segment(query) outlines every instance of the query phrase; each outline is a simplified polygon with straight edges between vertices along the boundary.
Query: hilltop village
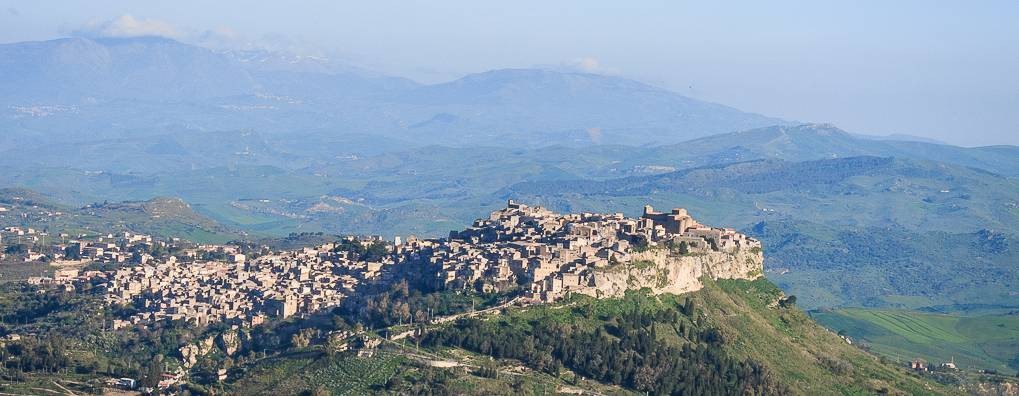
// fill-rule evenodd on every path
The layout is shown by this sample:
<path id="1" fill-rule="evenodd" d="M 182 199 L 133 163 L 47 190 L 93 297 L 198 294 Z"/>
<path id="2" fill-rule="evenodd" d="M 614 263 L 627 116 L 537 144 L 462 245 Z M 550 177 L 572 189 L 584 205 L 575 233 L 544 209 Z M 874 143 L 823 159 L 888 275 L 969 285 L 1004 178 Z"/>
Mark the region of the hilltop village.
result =
<path id="1" fill-rule="evenodd" d="M 104 291 L 107 304 L 134 308 L 131 316 L 115 321 L 113 328 L 169 320 L 180 320 L 201 325 L 222 322 L 254 327 L 269 319 L 309 314 L 338 304 L 360 288 L 384 284 L 404 265 L 424 265 L 439 290 L 519 291 L 519 300 L 535 303 L 555 302 L 573 292 L 591 294 L 610 278 L 599 275 L 648 257 L 647 251 L 669 252 L 671 256 L 710 257 L 731 257 L 738 252 L 760 254 L 760 243 L 732 229 L 708 227 L 697 222 L 683 208 L 661 213 L 646 205 L 640 218 L 628 218 L 621 214 L 580 213 L 560 215 L 540 207 L 533 207 L 510 201 L 506 207 L 474 222 L 472 226 L 439 239 L 397 238 L 391 244 L 378 237 L 348 237 L 338 242 L 295 250 L 273 252 L 265 248 L 246 254 L 236 245 L 199 245 L 183 248 L 142 235 L 125 234 L 90 242 L 75 241 L 53 249 L 54 263 L 61 267 L 52 278 L 36 276 L 30 283 L 55 284 L 70 289 L 88 284 Z M 105 270 L 80 270 L 71 263 L 92 262 L 133 263 Z M 157 257 L 147 252 L 173 250 L 174 254 Z M 693 269 L 694 279 L 702 273 L 702 268 Z M 742 277 L 745 267 L 732 276 Z M 749 260 L 757 267 L 760 261 Z"/>
<path id="2" fill-rule="evenodd" d="M 500 290 L 516 284 L 526 285 L 525 296 L 533 301 L 553 302 L 574 291 L 582 292 L 596 286 L 598 271 L 634 261 L 633 253 L 655 247 L 674 248 L 682 254 L 725 254 L 743 250 L 760 252 L 760 242 L 730 229 L 709 227 L 696 222 L 684 209 L 678 208 L 666 213 L 658 213 L 650 206 L 645 206 L 641 218 L 627 218 L 622 213 L 609 214 L 587 213 L 559 215 L 541 207 L 531 207 L 510 201 L 506 208 L 492 213 L 487 219 L 479 219 L 466 230 L 451 233 L 449 238 L 433 245 L 428 260 L 439 269 L 438 280 L 445 288 L 464 288 L 472 286 Z"/>

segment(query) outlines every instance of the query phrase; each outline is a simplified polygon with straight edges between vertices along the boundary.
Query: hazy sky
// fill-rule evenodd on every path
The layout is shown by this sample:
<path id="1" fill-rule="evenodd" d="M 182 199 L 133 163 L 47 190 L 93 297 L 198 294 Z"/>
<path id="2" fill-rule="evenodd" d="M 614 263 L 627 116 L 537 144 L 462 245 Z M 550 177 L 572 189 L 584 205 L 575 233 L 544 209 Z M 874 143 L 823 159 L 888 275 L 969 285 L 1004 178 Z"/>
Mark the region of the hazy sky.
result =
<path id="1" fill-rule="evenodd" d="M 246 1 L 0 1 L 0 42 L 47 39 L 78 34 L 129 34 L 141 32 L 174 36 L 182 40 L 219 45 L 257 45 L 327 53 L 364 67 L 425 82 L 445 81 L 469 73 L 498 68 L 564 65 L 633 78 L 672 89 L 686 95 L 768 115 L 802 121 L 831 122 L 852 132 L 872 134 L 911 134 L 963 145 L 1019 144 L 1019 1 L 849 1 L 838 5 L 814 1 L 683 2 L 521 1 L 484 2 L 474 1 L 297 1 L 262 4 Z"/>

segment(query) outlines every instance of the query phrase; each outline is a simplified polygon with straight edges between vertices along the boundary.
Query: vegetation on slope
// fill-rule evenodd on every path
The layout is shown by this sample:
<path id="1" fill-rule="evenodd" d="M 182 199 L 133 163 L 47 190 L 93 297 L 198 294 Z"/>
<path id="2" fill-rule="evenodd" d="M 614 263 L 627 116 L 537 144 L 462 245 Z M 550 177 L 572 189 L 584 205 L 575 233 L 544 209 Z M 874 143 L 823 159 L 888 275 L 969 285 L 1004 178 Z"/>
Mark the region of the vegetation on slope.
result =
<path id="1" fill-rule="evenodd" d="M 9 210 L 0 214 L 0 223 L 4 226 L 25 226 L 44 231 L 74 235 L 79 233 L 89 235 L 126 232 L 140 233 L 166 238 L 180 238 L 203 243 L 220 243 L 244 237 L 245 233 L 228 228 L 207 217 L 195 212 L 189 204 L 178 198 L 159 197 L 144 201 L 106 202 L 90 204 L 81 208 L 73 208 L 53 202 L 44 195 L 26 189 L 0 189 L 0 203 Z"/>
<path id="2" fill-rule="evenodd" d="M 463 348 L 500 359 L 519 361 L 533 369 L 552 374 L 572 373 L 629 389 L 656 393 L 709 391 L 720 384 L 727 389 L 769 389 L 768 393 L 833 394 L 907 393 L 914 394 L 952 393 L 951 389 L 908 373 L 901 367 L 893 366 L 847 343 L 835 334 L 819 326 L 790 302 L 782 304 L 783 292 L 766 280 L 708 282 L 703 290 L 682 296 L 664 295 L 655 297 L 640 293 L 629 293 L 625 299 L 594 299 L 578 297 L 565 305 L 528 307 L 486 320 L 464 321 L 425 336 L 425 344 Z M 654 350 L 642 350 L 642 342 L 653 341 Z M 675 351 L 676 356 L 660 362 L 655 360 Z"/>
<path id="3" fill-rule="evenodd" d="M 1013 314 L 966 316 L 918 312 L 914 311 L 848 308 L 831 311 L 813 312 L 811 316 L 821 324 L 850 336 L 873 352 L 892 359 L 904 361 L 919 358 L 932 363 L 954 361 L 960 369 L 989 369 L 1005 374 L 1012 374 L 1019 370 L 1019 316 Z"/>
<path id="4" fill-rule="evenodd" d="M 559 376 L 565 368 L 585 377 L 639 391 L 661 394 L 694 394 L 735 392 L 745 394 L 778 394 L 788 392 L 757 363 L 749 359 L 733 359 L 723 352 L 722 345 L 725 341 L 714 329 L 698 330 L 688 318 L 682 320 L 675 310 L 655 304 L 649 309 L 644 309 L 638 297 L 617 308 L 621 311 L 600 313 L 592 304 L 570 312 L 584 315 L 573 323 L 529 317 L 527 321 L 515 315 L 488 321 L 466 320 L 444 329 L 427 334 L 423 344 L 430 346 L 450 346 L 463 348 L 499 359 L 516 359 L 536 370 Z M 694 314 L 694 306 L 688 305 L 684 313 Z M 664 338 L 677 342 L 662 342 Z"/>
<path id="5" fill-rule="evenodd" d="M 783 288 L 799 296 L 807 308 L 853 306 L 925 309 L 950 312 L 992 308 L 1003 309 L 1019 309 L 1019 302 L 1013 294 L 1019 279 L 1019 272 L 1013 264 L 1019 259 L 1019 250 L 1009 247 L 1014 235 L 989 230 L 961 233 L 938 231 L 919 232 L 885 227 L 845 228 L 803 221 L 779 220 L 759 222 L 746 230 L 764 242 L 766 253 L 766 266 L 772 279 Z"/>
<path id="6" fill-rule="evenodd" d="M 726 349 L 736 356 L 752 357 L 759 360 L 762 365 L 775 372 L 782 383 L 803 394 L 859 394 L 892 393 L 925 394 L 952 393 L 952 390 L 936 383 L 907 373 L 903 367 L 882 362 L 879 358 L 847 343 L 834 333 L 818 325 L 804 312 L 792 306 L 778 304 L 784 293 L 764 278 L 753 281 L 728 281 L 708 282 L 703 290 L 692 294 L 697 301 L 702 302 L 705 325 L 716 327 L 729 341 Z"/>

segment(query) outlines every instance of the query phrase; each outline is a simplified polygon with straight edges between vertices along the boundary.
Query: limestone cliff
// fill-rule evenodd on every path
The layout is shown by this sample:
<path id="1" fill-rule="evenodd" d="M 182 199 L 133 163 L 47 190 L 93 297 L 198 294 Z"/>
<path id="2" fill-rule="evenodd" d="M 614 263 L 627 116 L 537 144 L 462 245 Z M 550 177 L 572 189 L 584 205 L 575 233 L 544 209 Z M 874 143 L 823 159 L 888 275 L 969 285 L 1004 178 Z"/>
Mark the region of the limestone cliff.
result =
<path id="1" fill-rule="evenodd" d="M 679 255 L 667 249 L 653 249 L 642 252 L 632 253 L 630 261 L 595 271 L 588 286 L 572 291 L 597 297 L 620 297 L 628 290 L 648 288 L 655 294 L 669 293 L 676 294 L 699 290 L 704 286 L 700 280 L 702 276 L 708 276 L 714 279 L 755 279 L 763 275 L 763 255 L 759 248 L 737 250 L 731 253 L 723 252 L 715 252 Z"/>

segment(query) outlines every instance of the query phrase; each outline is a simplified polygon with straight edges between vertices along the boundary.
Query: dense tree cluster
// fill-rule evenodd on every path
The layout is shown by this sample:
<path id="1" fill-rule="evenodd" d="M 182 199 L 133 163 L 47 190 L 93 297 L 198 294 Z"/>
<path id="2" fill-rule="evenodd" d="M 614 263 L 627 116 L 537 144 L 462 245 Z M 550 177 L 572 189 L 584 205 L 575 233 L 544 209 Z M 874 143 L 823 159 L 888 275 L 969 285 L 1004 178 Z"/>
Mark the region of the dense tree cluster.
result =
<path id="1" fill-rule="evenodd" d="M 762 366 L 750 361 L 741 361 L 731 358 L 723 351 L 724 337 L 715 329 L 699 330 L 680 318 L 676 310 L 663 310 L 656 312 L 645 312 L 635 309 L 625 314 L 610 317 L 592 331 L 579 324 L 570 324 L 547 320 L 532 321 L 527 328 L 505 326 L 473 319 L 460 321 L 446 329 L 426 334 L 424 341 L 425 345 L 460 347 L 497 358 L 517 359 L 535 369 L 558 375 L 562 367 L 596 380 L 656 394 L 782 394 L 786 390 L 775 383 Z M 681 346 L 659 341 L 659 331 L 674 331 L 683 341 Z"/>
<path id="2" fill-rule="evenodd" d="M 19 244 L 14 244 L 4 247 L 3 252 L 9 255 L 22 255 L 27 253 L 32 248 L 28 244 L 18 243 Z"/>
<path id="3" fill-rule="evenodd" d="M 20 341 L 8 343 L 0 350 L 0 360 L 3 364 L 5 369 L 20 372 L 44 372 L 53 373 L 67 368 L 71 360 L 66 355 L 65 340 L 57 335 L 45 339 L 27 338 Z"/>
<path id="4" fill-rule="evenodd" d="M 410 323 L 423 323 L 434 317 L 469 311 L 472 307 L 472 301 L 475 296 L 470 294 L 458 294 L 451 292 L 432 292 L 419 285 L 414 285 L 405 279 L 393 283 L 384 291 L 377 293 L 367 293 L 352 296 L 345 301 L 338 312 L 352 322 L 358 322 L 374 328 Z M 494 301 L 498 295 L 482 295 L 483 301 L 474 307 L 480 309 Z"/>
<path id="5" fill-rule="evenodd" d="M 343 251 L 347 252 L 351 255 L 350 259 L 356 261 L 378 261 L 390 253 L 385 242 L 380 241 L 370 242 L 363 242 L 358 240 L 342 239 L 333 250 L 335 252 Z"/>

